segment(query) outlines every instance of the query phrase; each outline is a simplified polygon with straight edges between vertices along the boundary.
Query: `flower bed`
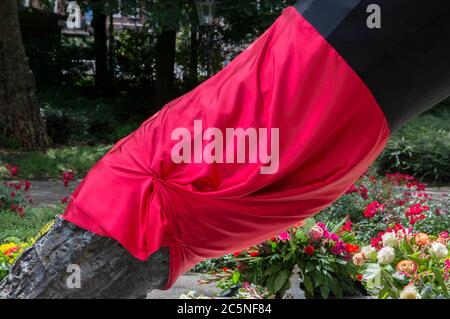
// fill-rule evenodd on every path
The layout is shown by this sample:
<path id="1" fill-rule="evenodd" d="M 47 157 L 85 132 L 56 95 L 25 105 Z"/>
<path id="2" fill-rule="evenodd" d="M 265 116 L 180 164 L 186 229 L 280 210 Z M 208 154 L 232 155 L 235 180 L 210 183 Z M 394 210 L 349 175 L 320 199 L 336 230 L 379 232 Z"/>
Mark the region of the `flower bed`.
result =
<path id="1" fill-rule="evenodd" d="M 238 266 L 232 270 L 221 271 L 219 286 L 229 291 L 250 283 L 266 288 L 277 297 L 282 297 L 290 285 L 290 277 L 295 264 L 300 270 L 301 287 L 308 298 L 320 298 L 369 295 L 381 298 L 448 298 L 450 286 L 449 274 L 450 270 L 448 231 L 450 227 L 450 220 L 447 200 L 442 203 L 433 200 L 426 190 L 426 186 L 410 176 L 399 174 L 388 174 L 382 178 L 364 175 L 351 187 L 342 198 L 313 218 L 306 220 L 258 245 L 233 254 Z"/>
<path id="2" fill-rule="evenodd" d="M 34 244 L 38 238 L 45 234 L 54 224 L 54 219 L 43 226 L 36 235 L 25 242 L 21 242 L 21 240 L 13 237 L 5 239 L 3 243 L 0 243 L 0 281 L 8 274 L 10 268 L 14 262 L 26 249 Z"/>

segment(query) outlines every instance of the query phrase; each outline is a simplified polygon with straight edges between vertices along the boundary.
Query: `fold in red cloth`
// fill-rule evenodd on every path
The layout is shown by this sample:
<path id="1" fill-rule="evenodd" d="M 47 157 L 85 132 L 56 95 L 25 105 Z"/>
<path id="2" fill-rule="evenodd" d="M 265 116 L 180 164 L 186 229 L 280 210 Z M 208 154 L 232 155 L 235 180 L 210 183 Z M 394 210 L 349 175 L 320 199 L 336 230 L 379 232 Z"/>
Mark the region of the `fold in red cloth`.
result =
<path id="1" fill-rule="evenodd" d="M 162 246 L 170 247 L 170 275 L 167 288 L 173 284 L 178 276 L 203 259 L 220 256 L 258 243 L 317 213 L 342 195 L 378 156 L 387 141 L 389 130 L 385 117 L 366 85 L 330 45 L 293 7 L 289 7 L 264 34 L 220 72 L 189 93 L 167 104 L 160 112 L 143 123 L 139 129 L 119 142 L 93 168 L 74 193 L 63 218 L 95 233 L 116 239 L 135 257 L 144 260 Z M 172 140 L 174 130 L 180 127 L 194 133 L 194 120 L 201 120 L 203 131 L 214 127 L 226 133 L 226 128 L 279 128 L 279 154 L 278 169 L 272 174 L 261 174 L 262 163 L 174 163 L 171 153 L 178 140 Z"/>

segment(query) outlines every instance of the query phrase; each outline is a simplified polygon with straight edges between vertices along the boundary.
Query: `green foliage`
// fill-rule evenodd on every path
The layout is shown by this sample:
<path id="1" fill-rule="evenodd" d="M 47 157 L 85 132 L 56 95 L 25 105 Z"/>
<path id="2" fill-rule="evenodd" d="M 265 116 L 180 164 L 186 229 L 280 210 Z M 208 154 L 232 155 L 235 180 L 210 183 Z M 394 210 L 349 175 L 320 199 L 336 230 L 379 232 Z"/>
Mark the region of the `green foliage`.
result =
<path id="1" fill-rule="evenodd" d="M 29 201 L 29 196 L 27 196 L 27 192 L 28 192 L 31 184 L 27 181 L 22 181 L 18 182 L 5 182 L 0 185 L 0 214 L 6 212 L 12 212 L 17 214 L 18 216 L 23 217 L 24 213 L 24 209 Z"/>
<path id="2" fill-rule="evenodd" d="M 284 8 L 295 1 L 288 2 L 280 0 L 262 0 L 257 3 L 253 1 L 222 0 L 218 6 L 217 11 L 217 15 L 223 17 L 224 21 L 224 27 L 219 32 L 223 33 L 224 41 L 230 44 L 248 43 L 252 41 L 269 27 L 279 15 Z"/>
<path id="3" fill-rule="evenodd" d="M 68 61 L 67 59 L 63 59 L 67 56 L 63 51 L 60 43 L 61 39 L 59 34 L 55 35 L 51 34 L 50 35 L 42 34 L 38 35 L 34 34 L 30 35 L 24 34 L 24 45 L 30 66 L 36 81 L 37 88 L 43 88 L 59 84 L 62 79 L 62 70 Z"/>
<path id="4" fill-rule="evenodd" d="M 22 218 L 13 212 L 9 211 L 0 212 L 0 243 L 8 241 L 8 238 L 17 238 L 16 241 L 23 242 L 27 241 L 39 231 L 41 227 L 63 212 L 62 206 L 58 206 L 56 207 L 30 207 L 25 210 L 25 216 Z"/>
<path id="5" fill-rule="evenodd" d="M 114 45 L 115 57 L 115 68 L 114 73 L 121 86 L 125 85 L 137 87 L 150 87 L 154 85 L 155 77 L 155 60 L 156 54 L 155 50 L 156 42 L 155 34 L 146 29 L 127 29 L 116 33 Z"/>
<path id="6" fill-rule="evenodd" d="M 194 5 L 194 1 L 172 0 L 173 1 L 157 0 L 152 1 L 144 1 L 144 6 L 148 14 L 149 24 L 151 25 L 159 32 L 163 30 L 178 30 L 180 23 L 188 18 L 187 13 L 190 8 Z"/>
<path id="7" fill-rule="evenodd" d="M 29 152 L 25 153 L 21 152 L 9 152 L 1 155 L 5 162 L 14 163 L 20 167 L 18 178 L 27 179 L 60 179 L 62 172 L 69 171 L 73 171 L 77 177 L 83 177 L 98 160 L 110 149 L 111 145 L 99 145 L 90 147 L 88 146 L 67 147 L 51 149 L 45 152 L 37 151 Z"/>
<path id="8" fill-rule="evenodd" d="M 196 272 L 210 272 L 215 271 L 218 269 L 225 268 L 233 268 L 236 266 L 236 262 L 232 255 L 225 255 L 225 256 L 218 258 L 214 258 L 206 260 L 198 264 L 191 269 L 191 271 Z"/>
<path id="9" fill-rule="evenodd" d="M 41 106 L 44 117 L 46 121 L 48 133 L 54 144 L 59 145 L 86 144 L 92 145 L 99 144 L 115 143 L 119 139 L 127 135 L 139 126 L 141 122 L 149 116 L 155 111 L 148 102 L 149 98 L 133 92 L 116 92 L 115 98 L 101 98 L 93 96 L 81 88 L 76 88 L 72 87 L 43 91 L 40 95 Z"/>
<path id="10" fill-rule="evenodd" d="M 399 172 L 412 175 L 424 181 L 432 182 L 442 184 L 449 184 L 450 178 L 450 102 L 446 102 L 436 107 L 423 115 L 416 118 L 402 128 L 390 139 L 386 148 L 376 163 L 381 172 Z"/>
<path id="11" fill-rule="evenodd" d="M 80 81 L 87 79 L 93 80 L 92 74 L 94 67 L 95 54 L 94 51 L 94 40 L 93 36 L 62 36 L 61 41 L 61 45 L 59 55 L 55 57 L 55 64 L 53 67 L 59 69 L 60 75 L 55 79 L 63 82 L 61 83 L 56 83 L 50 80 L 49 83 L 53 85 L 53 87 L 59 87 L 63 84 L 69 86 Z"/>

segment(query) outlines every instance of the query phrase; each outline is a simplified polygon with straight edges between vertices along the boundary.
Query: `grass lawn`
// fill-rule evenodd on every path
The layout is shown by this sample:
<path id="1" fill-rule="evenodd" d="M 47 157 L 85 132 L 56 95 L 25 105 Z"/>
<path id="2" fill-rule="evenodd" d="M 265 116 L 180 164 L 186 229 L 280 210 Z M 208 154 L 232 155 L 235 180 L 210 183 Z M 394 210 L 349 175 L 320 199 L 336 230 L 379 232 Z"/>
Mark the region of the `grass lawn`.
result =
<path id="1" fill-rule="evenodd" d="M 82 178 L 97 161 L 110 149 L 111 145 L 98 145 L 96 146 L 79 146 L 56 148 L 50 149 L 46 152 L 41 152 L 37 151 L 31 152 L 5 151 L 0 151 L 0 162 L 13 164 L 19 166 L 18 178 L 33 180 L 45 180 L 60 179 L 63 171 L 71 170 L 75 173 L 76 177 Z"/>
<path id="2" fill-rule="evenodd" d="M 17 238 L 19 242 L 24 242 L 35 236 L 44 225 L 53 219 L 58 215 L 62 213 L 62 207 L 41 207 L 37 208 L 28 208 L 25 212 L 25 217 L 21 218 L 15 213 L 8 211 L 0 211 L 0 243 L 7 241 L 10 241 L 10 238 Z"/>

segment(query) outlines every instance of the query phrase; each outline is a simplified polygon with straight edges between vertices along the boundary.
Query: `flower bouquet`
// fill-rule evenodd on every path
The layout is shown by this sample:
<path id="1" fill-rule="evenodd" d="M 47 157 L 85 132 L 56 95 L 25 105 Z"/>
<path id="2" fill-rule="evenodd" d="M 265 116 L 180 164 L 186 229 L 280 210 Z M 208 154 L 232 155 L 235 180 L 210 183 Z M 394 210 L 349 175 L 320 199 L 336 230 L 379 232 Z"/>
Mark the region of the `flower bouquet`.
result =
<path id="1" fill-rule="evenodd" d="M 442 232 L 438 236 L 434 236 L 419 232 L 415 232 L 410 228 L 405 228 L 399 224 L 393 226 L 372 239 L 370 246 L 363 247 L 361 251 L 353 256 L 353 263 L 358 267 L 362 277 L 362 283 L 370 293 L 381 299 L 391 298 L 396 299 L 419 299 L 448 298 L 450 286 L 450 260 L 448 250 L 448 232 Z"/>
<path id="2" fill-rule="evenodd" d="M 359 251 L 359 246 L 355 244 L 355 238 L 351 231 L 351 223 L 346 218 L 336 224 L 315 222 L 315 219 L 309 219 L 284 232 L 273 237 L 261 244 L 243 251 L 236 252 L 234 255 L 237 261 L 241 279 L 267 288 L 278 297 L 282 297 L 284 293 L 290 286 L 290 279 L 294 266 L 298 265 L 300 272 L 301 286 L 308 298 L 320 297 L 325 298 L 332 296 L 340 298 L 345 295 L 354 295 L 359 293 L 358 289 L 357 280 L 354 275 L 355 271 L 355 266 L 351 261 L 353 255 Z"/>

